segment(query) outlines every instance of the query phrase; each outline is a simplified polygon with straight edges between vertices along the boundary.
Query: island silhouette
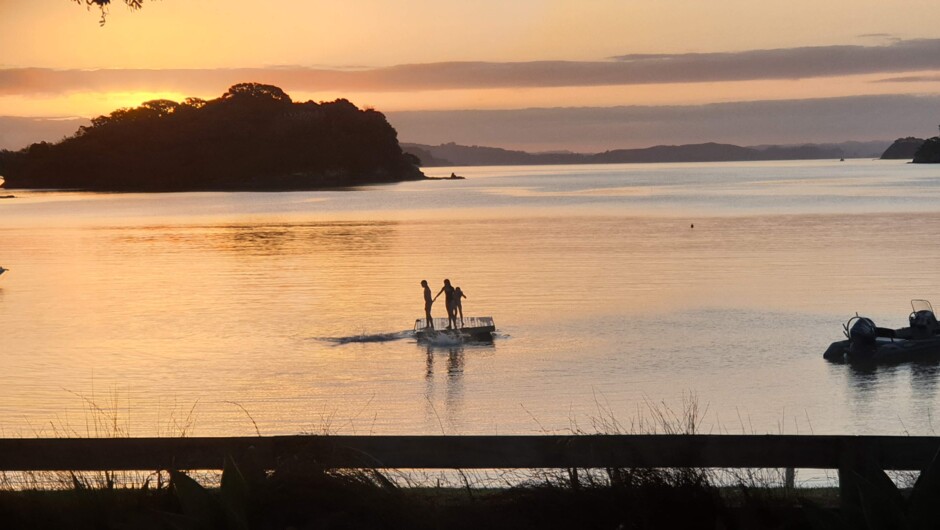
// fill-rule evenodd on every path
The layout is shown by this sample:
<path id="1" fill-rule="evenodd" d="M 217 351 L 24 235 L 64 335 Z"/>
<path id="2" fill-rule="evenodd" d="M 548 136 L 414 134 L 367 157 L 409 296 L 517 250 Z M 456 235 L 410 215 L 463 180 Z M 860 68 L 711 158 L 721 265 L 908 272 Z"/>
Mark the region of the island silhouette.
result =
<path id="1" fill-rule="evenodd" d="M 913 137 L 899 138 L 887 149 L 882 157 L 884 159 L 911 159 L 914 164 L 920 163 L 931 164 L 940 163 L 940 135 L 935 137 L 924 139 Z"/>
<path id="2" fill-rule="evenodd" d="M 936 136 L 925 140 L 915 153 L 912 162 L 915 163 L 940 163 L 940 136 Z"/>
<path id="3" fill-rule="evenodd" d="M 912 159 L 923 144 L 925 140 L 921 138 L 911 137 L 904 137 L 896 140 L 887 148 L 880 158 L 886 160 L 894 160 Z"/>
<path id="4" fill-rule="evenodd" d="M 135 108 L 122 108 L 95 119 L 58 143 L 37 142 L 19 151 L 0 151 L 0 170 L 5 188 L 56 189 L 76 189 L 94 191 L 161 192 L 168 191 L 264 191 L 309 190 L 424 179 L 417 157 L 403 152 L 395 130 L 381 113 L 371 109 L 360 109 L 344 98 L 329 102 L 295 102 L 279 87 L 257 83 L 237 83 L 219 97 L 208 101 L 190 97 L 180 103 L 169 100 L 150 100 Z"/>

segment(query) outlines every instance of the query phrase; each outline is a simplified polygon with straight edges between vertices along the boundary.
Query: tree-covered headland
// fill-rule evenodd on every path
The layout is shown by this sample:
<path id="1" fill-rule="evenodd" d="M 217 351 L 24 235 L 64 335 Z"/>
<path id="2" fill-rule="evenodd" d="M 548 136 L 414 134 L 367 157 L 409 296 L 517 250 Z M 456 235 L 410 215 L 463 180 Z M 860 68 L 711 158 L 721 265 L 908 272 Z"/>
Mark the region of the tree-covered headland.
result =
<path id="1" fill-rule="evenodd" d="M 940 163 L 940 136 L 926 139 L 914 155 L 913 162 L 916 163 Z"/>
<path id="2" fill-rule="evenodd" d="M 924 138 L 906 137 L 904 138 L 899 138 L 892 143 L 883 153 L 880 158 L 884 160 L 893 159 L 912 159 L 924 142 Z"/>
<path id="3" fill-rule="evenodd" d="M 168 100 L 148 101 L 135 108 L 123 108 L 93 119 L 91 124 L 57 143 L 39 142 L 17 152 L 0 151 L 0 171 L 6 188 L 73 189 L 108 191 L 285 190 L 306 190 L 426 178 L 417 167 L 418 159 L 401 151 L 395 130 L 380 112 L 369 109 L 361 110 L 347 100 L 296 103 L 278 87 L 255 83 L 235 84 L 219 98 L 208 101 L 190 97 L 180 103 Z"/>

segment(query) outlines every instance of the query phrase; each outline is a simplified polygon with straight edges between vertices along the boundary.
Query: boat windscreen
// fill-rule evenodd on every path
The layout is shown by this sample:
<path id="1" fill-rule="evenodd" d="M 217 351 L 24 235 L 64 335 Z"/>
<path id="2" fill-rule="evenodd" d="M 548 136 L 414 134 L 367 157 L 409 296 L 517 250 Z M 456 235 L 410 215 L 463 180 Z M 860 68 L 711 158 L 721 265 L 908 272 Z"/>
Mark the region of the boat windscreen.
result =
<path id="1" fill-rule="evenodd" d="M 929 301 L 921 299 L 915 299 L 911 301 L 912 309 L 915 313 L 919 311 L 925 310 L 933 312 L 932 306 Z"/>

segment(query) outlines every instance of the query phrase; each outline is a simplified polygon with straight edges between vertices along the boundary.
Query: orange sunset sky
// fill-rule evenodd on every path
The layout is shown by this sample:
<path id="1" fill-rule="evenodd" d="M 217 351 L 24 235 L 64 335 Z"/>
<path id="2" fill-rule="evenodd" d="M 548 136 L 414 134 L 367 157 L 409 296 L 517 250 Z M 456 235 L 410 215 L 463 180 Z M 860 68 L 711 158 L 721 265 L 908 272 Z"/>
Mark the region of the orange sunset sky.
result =
<path id="1" fill-rule="evenodd" d="M 403 141 L 472 143 L 533 150 L 548 149 L 599 150 L 664 142 L 724 141 L 740 143 L 866 140 L 935 135 L 940 121 L 940 4 L 934 1 L 798 0 L 787 2 L 723 0 L 448 1 L 383 2 L 370 0 L 261 2 L 242 0 L 147 0 L 140 11 L 132 11 L 119 1 L 110 6 L 106 25 L 98 26 L 99 12 L 66 0 L 0 1 L 0 118 L 88 118 L 156 98 L 217 97 L 235 82 L 254 81 L 279 85 L 297 101 L 344 98 L 385 112 Z M 0 119 L 0 147 L 17 147 L 13 121 Z"/>

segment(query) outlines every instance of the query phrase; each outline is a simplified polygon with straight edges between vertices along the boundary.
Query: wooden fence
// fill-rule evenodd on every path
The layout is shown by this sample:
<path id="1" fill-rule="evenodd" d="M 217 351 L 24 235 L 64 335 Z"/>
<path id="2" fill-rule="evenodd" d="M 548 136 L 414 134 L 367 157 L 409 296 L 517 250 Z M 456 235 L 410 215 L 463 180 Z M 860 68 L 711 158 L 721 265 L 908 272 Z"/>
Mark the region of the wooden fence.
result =
<path id="1" fill-rule="evenodd" d="M 227 457 L 238 459 L 250 458 L 254 463 L 270 470 L 294 458 L 330 468 L 461 469 L 530 468 L 783 468 L 828 469 L 867 466 L 888 470 L 919 470 L 925 468 L 940 448 L 940 437 L 773 435 L 600 435 L 540 436 L 300 436 L 157 438 L 60 438 L 0 439 L 0 471 L 64 471 L 194 469 L 221 469 Z"/>

